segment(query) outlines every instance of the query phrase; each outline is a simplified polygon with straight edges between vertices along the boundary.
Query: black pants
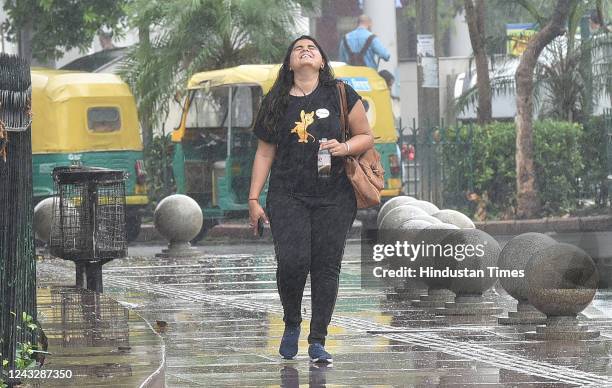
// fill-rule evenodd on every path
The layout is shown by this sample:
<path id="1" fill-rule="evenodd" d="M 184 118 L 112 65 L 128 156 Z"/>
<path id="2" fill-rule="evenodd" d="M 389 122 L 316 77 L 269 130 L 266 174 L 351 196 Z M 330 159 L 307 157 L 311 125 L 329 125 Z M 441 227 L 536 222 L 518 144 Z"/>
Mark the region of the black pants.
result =
<path id="1" fill-rule="evenodd" d="M 309 196 L 295 193 L 282 189 L 270 189 L 267 196 L 267 210 L 274 242 L 277 264 L 277 286 L 284 311 L 284 322 L 290 325 L 301 324 L 301 303 L 307 276 L 310 272 L 311 281 L 312 316 L 308 343 L 318 342 L 324 345 L 328 327 L 334 309 L 338 291 L 341 263 L 347 235 L 356 215 L 356 202 L 353 188 L 345 177 L 337 186 L 337 190 L 332 190 L 325 194 Z"/>

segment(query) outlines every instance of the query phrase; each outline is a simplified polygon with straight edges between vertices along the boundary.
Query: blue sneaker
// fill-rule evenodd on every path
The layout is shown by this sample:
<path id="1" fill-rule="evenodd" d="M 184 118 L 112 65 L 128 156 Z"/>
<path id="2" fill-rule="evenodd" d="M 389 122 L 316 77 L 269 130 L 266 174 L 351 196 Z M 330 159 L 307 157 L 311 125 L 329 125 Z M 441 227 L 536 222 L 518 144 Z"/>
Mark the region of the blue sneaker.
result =
<path id="1" fill-rule="evenodd" d="M 285 325 L 285 329 L 280 343 L 279 352 L 282 357 L 289 360 L 294 359 L 298 352 L 298 344 L 301 328 L 299 324 L 296 326 Z"/>
<path id="2" fill-rule="evenodd" d="M 332 356 L 327 352 L 325 350 L 323 345 L 319 343 L 312 343 L 309 347 L 308 353 L 312 362 L 319 363 L 332 363 Z"/>

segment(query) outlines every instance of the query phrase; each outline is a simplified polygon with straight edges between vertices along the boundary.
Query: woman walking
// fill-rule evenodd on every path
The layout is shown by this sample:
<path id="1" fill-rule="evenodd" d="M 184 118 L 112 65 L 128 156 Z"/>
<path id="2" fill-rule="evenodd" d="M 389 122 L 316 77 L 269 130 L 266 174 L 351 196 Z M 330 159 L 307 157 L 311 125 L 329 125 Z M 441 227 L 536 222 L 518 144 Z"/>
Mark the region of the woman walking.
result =
<path id="1" fill-rule="evenodd" d="M 277 265 L 277 286 L 284 311 L 285 328 L 279 350 L 282 358 L 291 359 L 296 357 L 301 326 L 301 303 L 307 277 L 310 272 L 312 305 L 308 355 L 313 362 L 332 363 L 332 356 L 324 349 L 327 330 L 335 305 L 338 289 L 340 268 L 347 234 L 356 216 L 356 201 L 354 192 L 343 168 L 344 156 L 361 154 L 373 146 L 373 139 L 364 108 L 359 96 L 350 86 L 346 85 L 349 125 L 351 133 L 350 141 L 341 142 L 340 115 L 340 104 L 335 80 L 326 55 L 312 37 L 302 35 L 289 46 L 277 79 L 262 103 L 253 132 L 259 139 L 253 167 L 249 201 L 250 221 L 255 233 L 259 219 L 269 222 L 274 242 Z M 317 169 L 319 149 L 328 151 L 331 155 L 331 170 L 322 176 Z M 265 213 L 258 199 L 269 173 L 270 175 Z"/>

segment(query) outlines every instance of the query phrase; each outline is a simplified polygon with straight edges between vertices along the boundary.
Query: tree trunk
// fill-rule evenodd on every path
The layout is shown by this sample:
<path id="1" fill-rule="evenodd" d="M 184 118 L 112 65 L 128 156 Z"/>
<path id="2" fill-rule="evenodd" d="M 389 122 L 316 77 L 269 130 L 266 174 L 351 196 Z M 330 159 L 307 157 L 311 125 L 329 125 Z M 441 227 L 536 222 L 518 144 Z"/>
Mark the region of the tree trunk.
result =
<path id="1" fill-rule="evenodd" d="M 145 154 L 149 151 L 152 143 L 153 135 L 153 131 L 151 123 L 151 116 L 152 112 L 139 112 L 142 130 L 143 146 L 144 146 Z M 139 41 L 142 50 L 146 52 L 146 51 L 150 50 L 150 34 L 149 25 L 143 24 L 138 27 Z"/>
<path id="2" fill-rule="evenodd" d="M 485 7 L 484 0 L 476 0 L 476 8 L 474 8 L 473 0 L 465 0 L 464 5 L 470 38 L 475 58 L 476 65 L 478 97 L 477 120 L 480 125 L 488 123 L 492 120 L 491 88 L 489 75 L 488 60 L 486 51 L 485 30 Z"/>
<path id="3" fill-rule="evenodd" d="M 517 190 L 517 218 L 532 218 L 538 215 L 540 208 L 535 173 L 533 139 L 533 77 L 535 65 L 542 50 L 556 37 L 563 34 L 566 20 L 572 5 L 576 0 L 558 0 L 552 17 L 544 27 L 531 39 L 522 55 L 515 76 L 517 101 L 516 132 L 516 168 Z"/>
<path id="4" fill-rule="evenodd" d="M 19 31 L 18 40 L 18 55 L 22 58 L 26 59 L 30 64 L 32 61 L 32 52 L 33 54 L 32 46 L 33 24 L 31 19 L 28 19 L 21 27 Z"/>

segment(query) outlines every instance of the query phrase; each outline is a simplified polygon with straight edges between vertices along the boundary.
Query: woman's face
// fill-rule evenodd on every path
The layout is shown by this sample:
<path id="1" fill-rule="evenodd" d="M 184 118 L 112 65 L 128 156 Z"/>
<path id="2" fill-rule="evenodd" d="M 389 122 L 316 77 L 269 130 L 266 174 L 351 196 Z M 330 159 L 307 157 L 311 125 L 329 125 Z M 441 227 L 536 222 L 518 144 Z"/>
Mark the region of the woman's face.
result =
<path id="1" fill-rule="evenodd" d="M 314 42 L 308 39 L 301 39 L 294 44 L 290 58 L 290 68 L 296 71 L 307 68 L 312 68 L 317 70 L 321 68 L 324 62 L 321 54 Z"/>

